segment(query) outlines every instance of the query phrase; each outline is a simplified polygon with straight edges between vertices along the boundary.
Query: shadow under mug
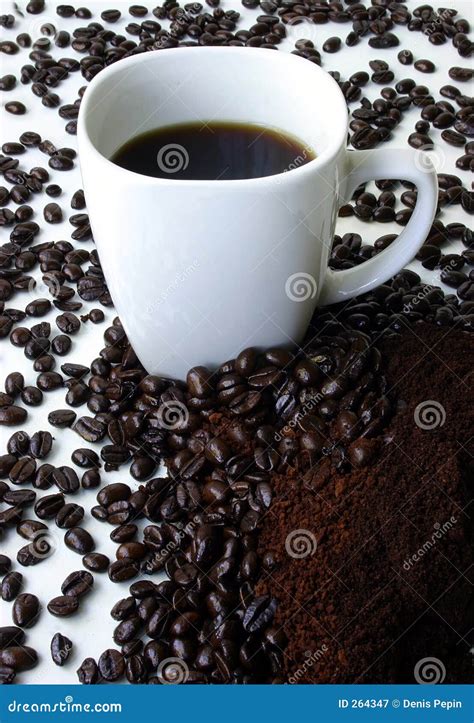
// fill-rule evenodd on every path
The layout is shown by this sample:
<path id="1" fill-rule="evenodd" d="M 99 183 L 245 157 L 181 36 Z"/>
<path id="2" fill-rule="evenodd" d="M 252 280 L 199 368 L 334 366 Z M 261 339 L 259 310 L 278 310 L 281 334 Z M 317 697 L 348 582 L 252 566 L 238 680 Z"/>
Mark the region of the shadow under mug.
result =
<path id="1" fill-rule="evenodd" d="M 335 80 L 318 66 L 288 53 L 237 47 L 191 47 L 144 53 L 112 64 L 94 78 L 84 96 L 79 113 L 78 130 L 81 169 L 92 230 L 111 295 L 130 342 L 147 372 L 182 379 L 190 367 L 201 364 L 213 369 L 246 347 L 290 347 L 302 340 L 316 305 L 343 301 L 383 283 L 413 258 L 430 230 L 437 203 L 437 177 L 426 153 L 409 149 L 347 151 L 348 116 L 345 100 Z M 161 161 L 169 164 L 169 178 L 148 177 L 119 167 L 109 160 L 122 144 L 141 133 L 172 124 L 214 120 L 261 124 L 292 134 L 314 149 L 316 158 L 303 165 L 299 157 L 284 174 L 241 180 L 174 180 L 172 171 L 185 161 L 182 147 L 168 147 Z M 327 268 L 338 209 L 361 183 L 386 178 L 412 181 L 417 186 L 417 202 L 409 222 L 389 248 L 362 265 L 337 273 Z"/>

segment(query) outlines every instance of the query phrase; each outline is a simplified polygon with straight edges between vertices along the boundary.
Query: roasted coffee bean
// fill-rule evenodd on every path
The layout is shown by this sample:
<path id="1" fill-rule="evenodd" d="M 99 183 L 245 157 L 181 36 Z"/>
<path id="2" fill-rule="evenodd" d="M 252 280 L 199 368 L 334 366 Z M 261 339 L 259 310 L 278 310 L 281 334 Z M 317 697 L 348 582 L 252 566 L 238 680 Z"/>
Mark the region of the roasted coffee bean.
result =
<path id="1" fill-rule="evenodd" d="M 53 439 L 50 433 L 46 431 L 41 431 L 33 434 L 30 440 L 29 449 L 31 455 L 37 459 L 44 459 L 50 452 L 52 448 Z"/>
<path id="2" fill-rule="evenodd" d="M 106 425 L 102 422 L 100 420 L 89 417 L 82 417 L 74 424 L 73 428 L 84 440 L 90 443 L 99 441 L 104 438 L 106 431 Z"/>
<path id="3" fill-rule="evenodd" d="M 76 418 L 76 413 L 71 410 L 56 410 L 49 413 L 48 418 L 48 422 L 53 426 L 61 428 L 70 427 L 74 422 Z"/>
<path id="4" fill-rule="evenodd" d="M 445 141 L 451 145 L 462 147 L 465 143 L 465 137 L 456 131 L 450 129 L 442 131 L 441 136 Z"/>
<path id="5" fill-rule="evenodd" d="M 18 327 L 13 330 L 10 339 L 11 343 L 15 346 L 24 347 L 31 338 L 31 334 L 30 330 L 22 327 Z"/>
<path id="6" fill-rule="evenodd" d="M 4 478 L 8 476 L 11 470 L 17 462 L 17 457 L 12 454 L 6 454 L 0 456 L 0 478 Z"/>
<path id="7" fill-rule="evenodd" d="M 39 374 L 37 378 L 37 385 L 39 389 L 46 392 L 55 390 L 63 386 L 63 379 L 61 375 L 56 372 L 50 371 Z"/>
<path id="8" fill-rule="evenodd" d="M 126 483 L 112 483 L 101 489 L 97 496 L 98 503 L 107 507 L 113 503 L 118 501 L 127 500 L 131 494 L 131 489 Z"/>
<path id="9" fill-rule="evenodd" d="M 74 450 L 71 456 L 72 461 L 79 466 L 83 468 L 87 468 L 96 467 L 100 466 L 100 460 L 97 454 L 94 450 L 82 448 Z"/>
<path id="10" fill-rule="evenodd" d="M 10 101 L 5 104 L 5 110 L 10 113 L 14 115 L 22 115 L 26 113 L 26 108 L 24 104 L 18 101 Z"/>
<path id="11" fill-rule="evenodd" d="M 103 322 L 105 318 L 104 312 L 102 310 L 98 309 L 92 309 L 89 313 L 89 318 L 91 322 L 95 324 Z"/>
<path id="12" fill-rule="evenodd" d="M 98 663 L 99 672 L 104 680 L 113 681 L 120 679 L 124 675 L 125 669 L 124 659 L 120 652 L 114 649 L 105 650 L 100 657 Z"/>
<path id="13" fill-rule="evenodd" d="M 70 595 L 79 598 L 88 593 L 92 590 L 94 579 L 90 572 L 79 570 L 68 575 L 61 587 L 61 591 L 63 595 Z"/>
<path id="14" fill-rule="evenodd" d="M 433 125 L 435 128 L 442 129 L 447 128 L 453 124 L 455 120 L 454 114 L 446 111 L 447 112 L 442 112 L 435 117 L 433 121 Z"/>
<path id="15" fill-rule="evenodd" d="M 46 194 L 51 197 L 55 198 L 60 196 L 62 192 L 62 189 L 59 185 L 55 184 L 49 184 L 45 189 Z"/>
<path id="16" fill-rule="evenodd" d="M 92 552 L 84 556 L 82 560 L 84 566 L 89 570 L 93 572 L 104 572 L 108 569 L 110 562 L 109 558 L 104 554 Z"/>
<path id="17" fill-rule="evenodd" d="M 434 72 L 436 68 L 434 64 L 431 60 L 425 59 L 420 59 L 414 62 L 414 67 L 419 71 L 425 73 L 430 73 Z"/>
<path id="18" fill-rule="evenodd" d="M 20 155 L 24 153 L 26 149 L 21 143 L 11 142 L 7 142 L 2 145 L 2 152 L 6 155 Z"/>
<path id="19" fill-rule="evenodd" d="M 10 481 L 14 484 L 21 484 L 32 479 L 36 472 L 36 462 L 33 458 L 25 457 L 17 461 L 10 471 L 9 476 Z"/>
<path id="20" fill-rule="evenodd" d="M 93 658 L 86 658 L 81 664 L 77 671 L 78 680 L 82 684 L 95 684 L 99 682 L 99 672 L 97 664 Z"/>
<path id="21" fill-rule="evenodd" d="M 64 171 L 70 170 L 74 167 L 74 163 L 72 159 L 60 153 L 55 153 L 49 160 L 48 165 L 55 170 Z M 58 97 L 54 94 L 49 93 L 48 95 L 43 97 L 43 103 L 47 97 L 49 102 L 54 107 L 58 106 L 60 102 Z M 52 102 L 54 99 L 54 103 Z"/>
<path id="22" fill-rule="evenodd" d="M 30 540 L 34 539 L 38 534 L 40 532 L 44 531 L 48 531 L 47 525 L 36 520 L 22 520 L 17 527 L 17 533 L 24 538 Z"/>
<path id="23" fill-rule="evenodd" d="M 15 626 L 4 626 L 0 628 L 0 650 L 6 648 L 13 646 L 21 646 L 25 639 L 25 635 L 24 631 L 20 628 Z"/>
<path id="24" fill-rule="evenodd" d="M 0 555 L 0 575 L 3 575 L 10 571 L 11 566 L 11 562 L 10 558 L 5 555 L 1 554 Z"/>
<path id="25" fill-rule="evenodd" d="M 56 324 L 61 331 L 66 334 L 74 334 L 79 330 L 80 326 L 80 321 L 72 312 L 66 312 L 60 315 L 56 319 Z"/>
<path id="26" fill-rule="evenodd" d="M 47 607 L 48 611 L 53 615 L 59 617 L 66 617 L 75 613 L 79 607 L 79 602 L 77 598 L 72 595 L 62 595 L 54 598 L 48 602 Z"/>
<path id="27" fill-rule="evenodd" d="M 322 47 L 324 52 L 329 53 L 334 53 L 340 50 L 342 44 L 340 38 L 336 36 L 332 36 L 325 41 Z"/>
<path id="28" fill-rule="evenodd" d="M 76 210 L 81 210 L 85 208 L 85 201 L 84 192 L 80 189 L 74 193 L 71 200 L 71 207 Z"/>
<path id="29" fill-rule="evenodd" d="M 73 645 L 72 641 L 70 639 L 58 632 L 53 637 L 50 644 L 51 656 L 54 663 L 59 666 L 63 666 L 69 658 Z"/>
<path id="30" fill-rule="evenodd" d="M 41 519 L 50 519 L 54 518 L 65 503 L 64 496 L 58 493 L 41 497 L 35 504 L 35 514 Z"/>
<path id="31" fill-rule="evenodd" d="M 73 551 L 79 554 L 84 555 L 94 550 L 95 544 L 93 539 L 89 532 L 80 527 L 73 527 L 66 532 L 64 539 L 66 546 Z"/>
<path id="32" fill-rule="evenodd" d="M 105 22 L 113 23 L 117 22 L 120 18 L 122 13 L 118 10 L 106 10 L 101 13 L 101 19 Z"/>
<path id="33" fill-rule="evenodd" d="M 47 539 L 47 536 L 38 535 L 31 543 L 20 548 L 17 553 L 17 562 L 21 565 L 27 567 L 35 566 L 51 555 L 54 551 Z"/>
<path id="34" fill-rule="evenodd" d="M 53 483 L 58 487 L 61 492 L 68 494 L 72 494 L 78 491 L 80 486 L 79 480 L 75 470 L 67 466 L 62 466 L 58 468 L 54 468 L 52 475 Z"/>
<path id="35" fill-rule="evenodd" d="M 120 582 L 128 580 L 136 576 L 139 571 L 139 565 L 131 560 L 127 559 L 121 559 L 110 564 L 108 571 L 109 577 L 112 582 Z"/>
<path id="36" fill-rule="evenodd" d="M 51 302 L 47 299 L 36 299 L 28 304 L 25 309 L 27 315 L 37 317 L 43 316 L 49 312 L 51 308 Z"/>
<path id="37" fill-rule="evenodd" d="M 61 356 L 68 354 L 71 348 L 72 344 L 71 339 L 66 335 L 62 334 L 57 336 L 52 340 L 51 345 L 52 350 L 56 355 Z"/>
<path id="38" fill-rule="evenodd" d="M 448 266 L 442 270 L 440 275 L 441 281 L 451 287 L 456 288 L 462 284 L 467 281 L 467 275 L 459 271 L 451 270 Z"/>
<path id="39" fill-rule="evenodd" d="M 146 682 L 147 678 L 147 673 L 144 660 L 142 656 L 138 654 L 133 654 L 126 660 L 126 676 L 128 681 L 133 684 L 141 684 Z"/>
<path id="40" fill-rule="evenodd" d="M 83 475 L 81 481 L 81 486 L 85 489 L 92 489 L 100 486 L 101 482 L 100 474 L 98 470 L 93 468 L 94 469 L 87 470 Z"/>
<path id="41" fill-rule="evenodd" d="M 115 604 L 111 611 L 111 617 L 115 620 L 124 620 L 134 613 L 136 609 L 136 605 L 135 601 L 133 597 L 128 597 L 120 600 Z"/>
<path id="42" fill-rule="evenodd" d="M 15 405 L 6 406 L 0 407 L 0 425 L 13 426 L 17 426 L 21 424 L 25 421 L 27 417 L 27 413 L 26 409 L 19 407 Z"/>
<path id="43" fill-rule="evenodd" d="M 12 610 L 12 618 L 15 625 L 22 628 L 27 628 L 33 626 L 37 621 L 40 611 L 40 604 L 38 599 L 35 595 L 28 593 L 21 593 L 15 599 Z"/>
<path id="44" fill-rule="evenodd" d="M 125 524 L 116 528 L 111 532 L 110 536 L 111 540 L 117 543 L 122 543 L 127 542 L 131 540 L 136 536 L 138 529 L 135 524 Z"/>
<path id="45" fill-rule="evenodd" d="M 21 431 L 19 432 L 15 432 L 10 438 L 7 443 L 7 449 L 10 455 L 15 455 L 20 456 L 27 454 L 30 448 L 30 436 L 25 432 Z"/>
<path id="46" fill-rule="evenodd" d="M 23 575 L 19 572 L 10 572 L 6 574 L 1 583 L 1 596 L 4 601 L 9 602 L 13 601 L 17 597 L 21 590 L 23 585 Z"/>
<path id="47" fill-rule="evenodd" d="M 53 484 L 53 478 L 52 473 L 54 469 L 53 465 L 47 464 L 43 464 L 38 468 L 36 476 L 33 482 L 33 487 L 40 489 L 49 489 Z"/>
<path id="48" fill-rule="evenodd" d="M 8 74 L 0 77 L 0 90 L 9 91 L 13 89 L 16 85 L 16 78 L 13 74 Z"/>
<path id="49" fill-rule="evenodd" d="M 474 70 L 471 68 L 455 66 L 449 69 L 448 74 L 450 78 L 458 82 L 466 82 L 470 80 L 474 77 Z"/>
<path id="50" fill-rule="evenodd" d="M 44 207 L 43 212 L 44 218 L 46 222 L 54 224 L 61 222 L 63 217 L 61 207 L 56 203 L 49 203 Z"/>
<path id="51" fill-rule="evenodd" d="M 84 508 L 79 505 L 72 503 L 66 503 L 58 512 L 55 521 L 58 528 L 67 529 L 78 526 L 84 516 Z"/>
<path id="52" fill-rule="evenodd" d="M 66 364 L 61 365 L 61 371 L 67 376 L 72 377 L 76 379 L 80 379 L 89 373 L 90 369 L 87 367 L 82 365 L 66 363 Z"/>
<path id="53" fill-rule="evenodd" d="M 408 136 L 408 141 L 409 145 L 416 149 L 420 149 L 427 150 L 432 149 L 434 146 L 433 142 L 428 135 L 416 132 Z"/>
<path id="54" fill-rule="evenodd" d="M 144 558 L 147 552 L 147 549 L 145 545 L 139 542 L 129 542 L 123 542 L 118 548 L 116 552 L 117 560 L 132 560 L 139 561 Z"/>
<path id="55" fill-rule="evenodd" d="M 36 651 L 32 648 L 28 646 L 18 645 L 12 645 L 0 650 L 0 665 L 13 669 L 15 673 L 31 669 L 33 667 L 37 664 L 38 657 Z"/>
<path id="56" fill-rule="evenodd" d="M 36 497 L 36 493 L 32 490 L 22 489 L 24 490 L 5 490 L 3 494 L 3 500 L 5 503 L 22 507 L 27 507 L 31 505 L 34 501 Z"/>

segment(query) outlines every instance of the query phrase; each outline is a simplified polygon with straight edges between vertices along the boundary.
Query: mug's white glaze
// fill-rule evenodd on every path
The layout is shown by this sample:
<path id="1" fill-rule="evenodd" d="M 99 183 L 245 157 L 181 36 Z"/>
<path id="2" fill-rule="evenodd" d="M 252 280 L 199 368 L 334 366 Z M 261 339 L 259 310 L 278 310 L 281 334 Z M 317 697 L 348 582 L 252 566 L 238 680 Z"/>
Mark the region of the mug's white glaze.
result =
<path id="1" fill-rule="evenodd" d="M 189 368 L 200 363 L 211 368 L 236 355 L 243 347 L 291 346 L 301 340 L 318 300 L 329 304 L 367 290 L 389 278 L 414 256 L 430 228 L 437 203 L 436 176 L 425 159 L 417 171 L 414 151 L 347 152 L 347 104 L 334 80 L 316 65 L 296 56 L 256 48 L 178 48 L 146 53 L 114 63 L 93 79 L 82 101 L 78 124 L 81 169 L 93 233 L 112 298 L 134 349 L 148 372 L 182 379 Z M 250 122 L 283 130 L 303 140 L 318 156 L 306 164 L 298 157 L 287 172 L 263 178 L 227 181 L 182 181 L 173 179 L 173 163 L 185 162 L 186 148 L 169 149 L 170 179 L 151 178 L 118 167 L 109 160 L 123 143 L 142 132 L 174 123 L 212 120 Z M 418 186 L 418 202 L 411 221 L 388 251 L 356 269 L 335 274 L 326 268 L 339 206 L 361 182 L 389 176 L 413 181 Z"/>

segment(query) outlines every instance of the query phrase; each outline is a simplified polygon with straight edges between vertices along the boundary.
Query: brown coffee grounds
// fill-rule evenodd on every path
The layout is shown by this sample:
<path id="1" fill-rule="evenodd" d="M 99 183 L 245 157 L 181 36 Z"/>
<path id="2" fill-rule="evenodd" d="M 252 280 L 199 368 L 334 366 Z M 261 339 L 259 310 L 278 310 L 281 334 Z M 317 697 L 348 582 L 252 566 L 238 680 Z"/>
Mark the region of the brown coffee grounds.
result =
<path id="1" fill-rule="evenodd" d="M 422 323 L 405 331 L 402 336 L 383 341 L 379 345 L 388 385 L 387 394 L 397 402 L 397 412 L 386 429 L 373 443 L 374 458 L 370 466 L 356 471 L 337 473 L 328 457 L 304 473 L 274 477 L 274 501 L 263 523 L 259 546 L 261 554 L 271 552 L 279 564 L 259 582 L 257 594 L 268 593 L 279 600 L 274 626 L 284 630 L 288 639 L 284 660 L 286 679 L 291 683 L 414 683 L 424 670 L 414 671 L 419 661 L 430 656 L 438 659 L 446 682 L 468 682 L 472 673 L 469 633 L 474 624 L 473 512 L 473 467 L 469 463 L 471 448 L 473 350 L 471 337 L 462 331 L 445 331 Z"/>

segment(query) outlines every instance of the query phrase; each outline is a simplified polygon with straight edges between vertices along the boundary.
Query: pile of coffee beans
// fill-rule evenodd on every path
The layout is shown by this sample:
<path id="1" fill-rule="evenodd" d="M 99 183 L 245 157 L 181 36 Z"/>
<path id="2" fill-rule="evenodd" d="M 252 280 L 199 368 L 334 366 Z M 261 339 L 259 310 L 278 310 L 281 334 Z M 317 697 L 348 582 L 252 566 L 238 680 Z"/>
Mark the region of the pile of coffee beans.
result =
<path id="1" fill-rule="evenodd" d="M 41 227 L 31 204 L 45 192 L 40 224 L 53 228 L 67 216 L 57 175 L 76 168 L 76 153 L 30 130 L 3 144 L 0 159 L 0 224 L 10 236 L 0 248 L 0 336 L 22 349 L 37 375 L 34 386 L 17 370 L 8 374 L 0 398 L 0 424 L 16 427 L 0 457 L 0 534 L 20 537 L 15 570 L 8 557 L 0 555 L 1 597 L 12 604 L 12 625 L 0 628 L 0 682 L 9 683 L 37 663 L 37 652 L 25 642 L 25 628 L 33 627 L 40 615 L 72 616 L 82 607 L 85 594 L 96 595 L 93 575 L 107 573 L 110 584 L 130 581 L 129 595 L 117 601 L 110 613 L 116 623 L 112 646 L 96 659 L 86 658 L 76 672 L 81 683 L 127 680 L 132 683 L 208 682 L 212 683 L 281 682 L 294 675 L 305 638 L 282 624 L 290 609 L 281 590 L 267 581 L 280 574 L 276 552 L 285 528 L 271 532 L 274 506 L 285 485 L 315 469 L 324 469 L 332 482 L 358 474 L 373 479 L 385 435 L 400 420 L 400 403 L 386 376 L 386 345 L 392 343 L 402 359 L 408 334 L 430 335 L 435 328 L 462 337 L 474 328 L 474 235 L 463 219 L 474 210 L 473 193 L 456 174 L 439 173 L 438 214 L 417 257 L 425 269 L 436 269 L 453 294 L 423 282 L 416 272 L 405 270 L 367 295 L 317 312 L 300 349 L 246 350 L 213 372 L 201 366 L 190 370 L 185 383 L 145 374 L 117 318 L 105 331 L 103 347 L 89 365 L 63 362 L 83 324 L 104 322 L 103 310 L 88 305 L 112 306 L 97 252 L 80 245 L 93 240 L 82 189 L 77 190 L 70 201 L 71 240 L 37 242 Z M 128 8 L 132 18 L 123 35 L 112 30 L 122 11 L 106 9 L 97 23 L 88 8 L 57 6 L 58 25 L 45 21 L 38 39 L 24 33 L 0 43 L 0 52 L 21 57 L 26 49 L 30 62 L 0 79 L 0 91 L 9 94 L 5 110 L 21 116 L 28 109 L 13 96 L 19 83 L 29 87 L 48 114 L 54 108 L 74 136 L 84 85 L 75 101 L 65 105 L 57 94 L 71 73 L 80 73 L 87 83 L 107 65 L 133 54 L 189 45 L 228 45 L 277 49 L 292 26 L 304 22 L 350 24 L 347 36 L 330 35 L 319 50 L 311 40 L 297 39 L 293 52 L 323 67 L 343 45 L 354 46 L 367 36 L 374 52 L 399 45 L 396 25 L 423 33 L 434 46 L 451 40 L 461 59 L 470 57 L 469 23 L 451 10 L 373 0 L 373 4 L 243 0 L 243 6 L 257 10 L 254 26 L 239 29 L 239 11 L 219 8 L 219 0 L 184 5 L 170 0 L 150 11 L 141 5 Z M 411 78 L 396 79 L 399 70 L 378 57 L 346 79 L 332 70 L 349 106 L 351 147 L 371 149 L 388 140 L 408 109 L 419 108 L 420 118 L 406 140 L 415 149 L 431 149 L 435 132 L 449 145 L 459 148 L 458 172 L 473 169 L 473 99 L 466 94 L 473 71 L 461 64 L 448 70 L 452 84 L 441 87 L 441 98 L 425 84 L 436 67 L 432 60 L 401 49 L 397 61 L 423 75 L 423 86 Z M 408 223 L 416 202 L 416 189 L 404 179 L 377 181 L 375 193 L 361 186 L 339 214 L 369 223 Z M 21 569 L 43 563 L 54 551 L 53 532 L 86 568 L 72 571 L 48 601 L 27 592 Z M 369 246 L 357 232 L 335 237 L 329 265 L 336 270 L 354 267 L 388 247 L 397 235 L 384 233 Z M 23 432 L 28 407 L 42 405 L 46 394 L 64 389 L 64 407 L 50 412 L 46 421 L 58 431 L 56 442 L 49 431 Z M 53 465 L 47 462 L 53 448 L 60 449 L 60 429 L 72 429 L 79 441 L 71 457 Z M 84 526 L 90 512 L 117 546 L 112 560 Z M 67 665 L 73 643 L 59 631 L 51 640 L 51 657 L 57 666 Z M 35 289 L 39 270 L 46 291 L 19 310 L 11 300 Z M 89 510 L 73 501 L 79 490 L 96 490 L 96 503 Z M 103 485 L 101 469 L 123 471 L 123 481 Z M 32 148 L 46 155 L 47 168 L 27 163 Z M 380 97 L 371 102 L 362 94 L 369 83 L 381 86 Z M 25 11 L 36 16 L 44 10 L 44 0 L 30 0 Z M 444 223 L 443 211 L 458 206 L 462 220 Z M 0 15 L 0 26 L 12 33 L 18 17 Z M 79 26 L 70 32 L 60 29 L 61 18 L 78 18 Z M 453 240 L 461 241 L 462 252 L 446 254 L 445 247 Z M 398 682 L 402 673 L 385 670 L 382 682 Z M 80 59 L 54 55 L 69 47 Z M 54 309 L 59 313 L 53 323 L 41 319 Z M 337 670 L 331 683 L 345 679 Z"/>

